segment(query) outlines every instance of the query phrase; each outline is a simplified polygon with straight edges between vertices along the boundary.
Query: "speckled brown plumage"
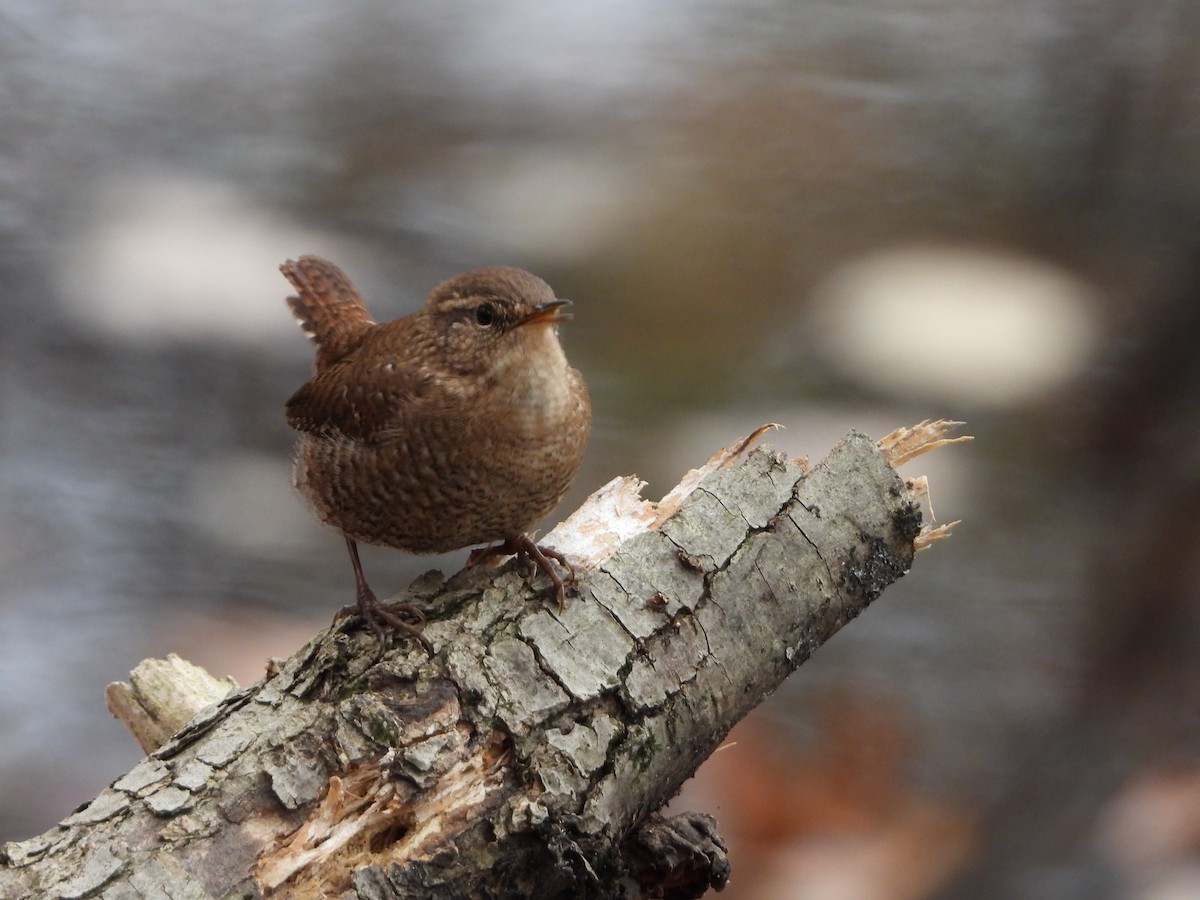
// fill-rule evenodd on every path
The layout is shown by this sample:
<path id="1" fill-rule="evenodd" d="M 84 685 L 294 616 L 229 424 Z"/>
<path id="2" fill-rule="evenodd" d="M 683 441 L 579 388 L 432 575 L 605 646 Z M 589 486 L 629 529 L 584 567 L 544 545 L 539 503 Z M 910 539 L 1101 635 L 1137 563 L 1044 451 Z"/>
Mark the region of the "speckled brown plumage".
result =
<path id="1" fill-rule="evenodd" d="M 321 520 L 345 534 L 358 577 L 356 541 L 424 553 L 502 541 L 506 550 L 538 561 L 524 532 L 559 503 L 580 465 L 590 427 L 589 395 L 578 371 L 568 366 L 556 333 L 564 305 L 544 281 L 520 269 L 501 267 L 472 270 L 435 287 L 419 313 L 376 325 L 349 279 L 333 264 L 311 255 L 280 267 L 298 293 L 287 301 L 317 348 L 315 374 L 287 401 L 287 422 L 300 433 L 296 457 L 296 484 Z M 563 587 L 553 569 L 549 569 L 561 603 Z M 360 608 L 365 587 L 360 578 Z"/>

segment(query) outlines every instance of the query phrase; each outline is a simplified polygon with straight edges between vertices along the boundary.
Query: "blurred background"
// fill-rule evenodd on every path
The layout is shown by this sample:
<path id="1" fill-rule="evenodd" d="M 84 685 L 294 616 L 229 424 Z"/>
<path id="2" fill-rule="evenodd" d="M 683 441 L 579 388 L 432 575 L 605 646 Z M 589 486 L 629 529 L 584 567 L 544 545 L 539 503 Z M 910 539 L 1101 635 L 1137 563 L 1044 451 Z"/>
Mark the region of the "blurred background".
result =
<path id="1" fill-rule="evenodd" d="M 964 522 L 737 730 L 676 802 L 715 814 L 732 848 L 731 898 L 1200 898 L 1200 306 L 1200 6 L 1186 1 L 752 0 L 545 5 L 531 1 L 189 3 L 4 0 L 0 18 L 0 840 L 40 833 L 131 766 L 141 754 L 104 708 L 103 689 L 145 657 L 175 653 L 246 684 L 325 625 L 353 590 L 343 542 L 317 526 L 289 487 L 290 434 L 281 407 L 308 375 L 313 353 L 286 311 L 279 262 L 306 252 L 328 256 L 349 271 L 380 320 L 414 311 L 431 285 L 467 267 L 505 262 L 534 270 L 577 305 L 563 342 L 591 387 L 597 419 L 587 461 L 559 516 L 612 476 L 637 472 L 658 498 L 690 467 L 767 420 L 787 425 L 770 442 L 818 460 L 850 428 L 877 436 L 930 416 L 961 418 L 978 440 L 914 461 L 905 474 L 929 474 L 938 519 Z M 368 549 L 364 561 L 376 590 L 391 593 L 431 566 L 457 570 L 466 552 L 433 559 Z"/>

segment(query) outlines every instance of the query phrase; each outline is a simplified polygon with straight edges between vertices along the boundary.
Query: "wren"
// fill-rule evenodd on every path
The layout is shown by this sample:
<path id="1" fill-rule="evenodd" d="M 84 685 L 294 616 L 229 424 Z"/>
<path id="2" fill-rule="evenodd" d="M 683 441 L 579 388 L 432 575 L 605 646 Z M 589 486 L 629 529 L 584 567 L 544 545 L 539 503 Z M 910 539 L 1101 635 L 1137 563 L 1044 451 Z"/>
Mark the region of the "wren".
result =
<path id="1" fill-rule="evenodd" d="M 356 582 L 357 604 L 338 615 L 356 610 L 385 645 L 385 624 L 406 631 L 432 652 L 421 630 L 392 611 L 398 609 L 424 622 L 419 612 L 405 603 L 388 607 L 377 599 L 365 579 L 357 548 L 359 542 L 423 553 L 448 551 L 480 544 L 500 543 L 472 553 L 470 563 L 489 556 L 515 554 L 531 577 L 538 569 L 549 576 L 560 608 L 576 575 L 568 560 L 556 551 L 538 546 L 525 532 L 559 503 L 579 468 L 591 426 L 589 394 L 580 373 L 568 365 L 556 331 L 570 301 L 559 299 L 545 282 L 520 268 L 496 267 L 471 270 L 434 287 L 419 312 L 383 324 L 374 322 L 357 290 L 339 267 L 313 255 L 280 266 L 297 292 L 288 305 L 316 346 L 315 373 L 286 403 L 287 422 L 300 433 L 296 447 L 295 483 L 321 521 L 344 534 Z M 563 565 L 568 578 L 559 577 L 551 560 Z"/>

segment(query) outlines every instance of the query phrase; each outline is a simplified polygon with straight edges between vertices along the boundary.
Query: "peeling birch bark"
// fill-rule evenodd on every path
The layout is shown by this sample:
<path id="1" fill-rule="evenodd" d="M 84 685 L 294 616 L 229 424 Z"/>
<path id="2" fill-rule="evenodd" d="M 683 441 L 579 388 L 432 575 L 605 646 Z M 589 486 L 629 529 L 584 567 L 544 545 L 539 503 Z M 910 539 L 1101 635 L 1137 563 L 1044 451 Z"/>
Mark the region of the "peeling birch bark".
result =
<path id="1" fill-rule="evenodd" d="M 562 612 L 539 600 L 512 565 L 421 577 L 401 597 L 426 610 L 434 657 L 401 640 L 376 664 L 374 635 L 350 622 L 319 635 L 263 680 L 209 707 L 98 796 L 43 835 L 0 848 L 0 897 L 138 898 L 305 897 L 385 898 L 441 896 L 538 897 L 694 896 L 724 884 L 730 870 L 712 818 L 694 814 L 663 820 L 656 813 L 743 716 L 909 568 L 922 533 L 920 511 L 889 461 L 940 441 L 950 423 L 926 423 L 879 443 L 853 433 L 815 467 L 762 448 L 739 460 L 744 445 L 717 455 L 656 505 L 642 499 L 635 479 L 618 479 L 601 489 L 543 541 L 570 556 L 580 573 L 579 592 Z"/>

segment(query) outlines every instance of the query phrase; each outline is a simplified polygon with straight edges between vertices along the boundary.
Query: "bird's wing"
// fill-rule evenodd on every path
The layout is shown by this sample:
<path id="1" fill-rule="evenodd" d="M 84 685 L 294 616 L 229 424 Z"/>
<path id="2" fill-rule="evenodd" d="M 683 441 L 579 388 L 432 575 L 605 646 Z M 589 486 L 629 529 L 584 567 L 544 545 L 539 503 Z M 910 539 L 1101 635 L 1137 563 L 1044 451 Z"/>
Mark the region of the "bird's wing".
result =
<path id="1" fill-rule="evenodd" d="M 286 406 L 288 423 L 298 431 L 370 441 L 384 440 L 410 429 L 424 417 L 431 415 L 453 415 L 456 398 L 447 391 L 444 378 L 424 367 L 402 348 L 376 346 L 369 339 L 338 362 L 315 375 L 290 398 Z"/>
<path id="2" fill-rule="evenodd" d="M 343 271 L 331 263 L 317 256 L 304 256 L 295 261 L 289 260 L 279 268 L 298 293 L 286 299 L 290 308 L 316 346 L 316 371 L 322 372 L 337 362 L 356 346 L 373 322 L 360 295 Z"/>

